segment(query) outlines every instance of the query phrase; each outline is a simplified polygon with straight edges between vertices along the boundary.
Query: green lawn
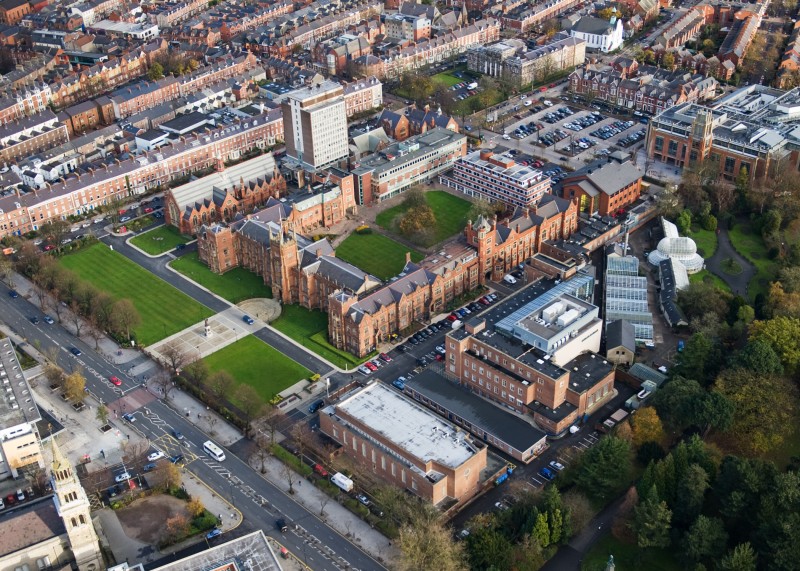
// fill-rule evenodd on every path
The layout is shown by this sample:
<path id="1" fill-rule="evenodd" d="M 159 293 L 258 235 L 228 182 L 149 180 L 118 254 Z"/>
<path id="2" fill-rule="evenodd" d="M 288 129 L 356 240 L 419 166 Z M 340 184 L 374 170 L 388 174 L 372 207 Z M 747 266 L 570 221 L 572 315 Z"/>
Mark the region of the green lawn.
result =
<path id="1" fill-rule="evenodd" d="M 689 235 L 695 242 L 697 246 L 699 254 L 706 259 L 711 258 L 716 251 L 718 240 L 716 231 L 709 231 L 704 229 L 698 225 L 693 225 Z"/>
<path id="2" fill-rule="evenodd" d="M 431 190 L 425 193 L 426 201 L 434 213 L 437 223 L 436 230 L 429 243 L 422 246 L 429 246 L 440 242 L 464 230 L 467 220 L 467 216 L 472 204 L 468 201 L 443 191 Z M 376 224 L 389 231 L 396 232 L 397 221 L 407 209 L 406 205 L 402 203 L 380 213 L 376 218 Z"/>
<path id="3" fill-rule="evenodd" d="M 211 373 L 224 370 L 231 374 L 238 383 L 252 386 L 266 402 L 273 398 L 276 394 L 304 378 L 308 378 L 312 374 L 309 370 L 285 356 L 256 337 L 250 335 L 204 358 Z M 231 401 L 236 404 L 235 397 Z"/>
<path id="4" fill-rule="evenodd" d="M 181 235 L 177 228 L 167 225 L 163 225 L 132 238 L 130 242 L 137 247 L 149 254 L 154 255 L 160 255 L 175 248 L 177 245 L 186 243 L 191 239 Z"/>
<path id="5" fill-rule="evenodd" d="M 409 248 L 389 238 L 379 234 L 357 234 L 353 233 L 336 248 L 336 256 L 354 265 L 368 273 L 372 274 L 384 280 L 388 280 L 401 272 L 405 264 L 405 255 Z M 416 262 L 422 259 L 423 255 L 415 250 L 411 250 L 411 260 Z"/>
<path id="6" fill-rule="evenodd" d="M 614 556 L 616 569 L 623 570 L 645 569 L 649 571 L 680 571 L 684 568 L 675 560 L 673 552 L 666 549 L 640 548 L 635 545 L 622 543 L 609 534 L 599 541 L 582 560 L 581 571 L 604 571 L 610 555 Z"/>
<path id="7" fill-rule="evenodd" d="M 262 277 L 243 268 L 237 267 L 223 274 L 215 274 L 204 264 L 200 261 L 198 253 L 191 253 L 176 259 L 170 263 L 172 268 L 232 303 L 236 304 L 246 299 L 259 298 L 272 298 L 271 288 L 263 283 Z"/>
<path id="8" fill-rule="evenodd" d="M 704 282 L 711 283 L 719 289 L 729 292 L 731 291 L 729 285 L 717 275 L 710 272 L 709 270 L 704 269 L 699 272 L 690 275 L 689 278 L 690 282 Z"/>
<path id="9" fill-rule="evenodd" d="M 447 87 L 451 87 L 466 80 L 457 77 L 450 72 L 443 72 L 433 76 L 433 81 L 439 83 L 446 85 Z"/>
<path id="10" fill-rule="evenodd" d="M 120 254 L 111 250 L 105 244 L 97 244 L 61 258 L 60 263 L 84 280 L 107 292 L 116 299 L 128 298 L 134 305 L 141 316 L 141 324 L 135 331 L 138 343 L 148 345 L 184 329 L 212 315 L 212 311 L 196 302 L 166 282 L 143 269 Z"/>
<path id="11" fill-rule="evenodd" d="M 749 285 L 749 294 L 752 301 L 760 293 L 766 294 L 769 288 L 769 284 L 777 278 L 778 264 L 773 260 L 769 259 L 767 249 L 760 235 L 754 231 L 749 223 L 737 221 L 733 228 L 729 232 L 730 239 L 736 250 L 755 265 L 757 272 Z"/>
<path id="12" fill-rule="evenodd" d="M 283 305 L 280 317 L 270 324 L 275 328 L 317 354 L 339 367 L 352 369 L 365 360 L 333 347 L 327 340 L 328 320 L 327 314 L 318 310 L 310 310 L 298 305 Z"/>

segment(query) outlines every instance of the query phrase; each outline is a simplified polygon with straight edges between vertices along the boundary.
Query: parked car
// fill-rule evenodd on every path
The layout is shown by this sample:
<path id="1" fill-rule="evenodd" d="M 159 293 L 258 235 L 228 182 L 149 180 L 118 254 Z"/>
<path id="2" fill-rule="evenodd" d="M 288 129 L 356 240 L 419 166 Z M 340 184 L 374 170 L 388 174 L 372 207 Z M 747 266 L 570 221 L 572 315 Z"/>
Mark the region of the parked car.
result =
<path id="1" fill-rule="evenodd" d="M 387 362 L 387 363 L 392 361 L 392 359 L 389 355 L 385 353 L 381 353 L 379 356 L 382 361 Z"/>
<path id="2" fill-rule="evenodd" d="M 115 476 L 115 482 L 120 483 L 124 481 L 131 479 L 131 475 L 126 471 Z"/>
<path id="3" fill-rule="evenodd" d="M 155 463 L 149 463 L 145 465 L 144 465 L 142 469 L 143 472 L 149 472 L 155 470 L 157 466 Z"/>
<path id="4" fill-rule="evenodd" d="M 149 454 L 147 458 L 149 462 L 154 462 L 160 459 L 165 457 L 165 456 L 164 452 L 158 450 Z"/>
<path id="5" fill-rule="evenodd" d="M 222 530 L 216 527 L 210 531 L 206 534 L 206 539 L 209 540 L 213 539 L 221 535 L 222 534 Z"/>
<path id="6" fill-rule="evenodd" d="M 18 298 L 19 296 L 18 292 L 14 290 L 10 290 L 9 292 L 9 296 L 12 298 Z"/>
<path id="7" fill-rule="evenodd" d="M 549 466 L 558 471 L 560 471 L 564 470 L 565 466 L 562 464 L 554 460 L 549 462 Z"/>
<path id="8" fill-rule="evenodd" d="M 372 502 L 363 494 L 357 494 L 356 498 L 361 504 L 367 507 L 369 507 L 370 506 Z"/>
<path id="9" fill-rule="evenodd" d="M 405 386 L 406 378 L 401 376 L 392 382 L 393 386 L 394 386 L 400 390 L 403 391 Z"/>
<path id="10" fill-rule="evenodd" d="M 365 375 L 368 375 L 372 373 L 372 371 L 367 367 L 363 365 L 362 365 L 358 367 L 358 371 Z"/>
<path id="11" fill-rule="evenodd" d="M 47 324 L 54 324 L 54 319 L 48 315 L 45 315 L 43 319 Z"/>
<path id="12" fill-rule="evenodd" d="M 313 468 L 314 472 L 318 474 L 323 477 L 327 477 L 329 476 L 329 472 L 320 464 L 315 464 Z"/>
<path id="13" fill-rule="evenodd" d="M 123 223 L 128 221 L 131 220 L 131 217 L 127 216 L 124 216 L 120 218 L 120 222 L 122 222 Z"/>
<path id="14" fill-rule="evenodd" d="M 544 467 L 540 469 L 538 473 L 543 477 L 548 480 L 552 480 L 555 478 L 555 474 L 549 469 L 545 467 Z"/>

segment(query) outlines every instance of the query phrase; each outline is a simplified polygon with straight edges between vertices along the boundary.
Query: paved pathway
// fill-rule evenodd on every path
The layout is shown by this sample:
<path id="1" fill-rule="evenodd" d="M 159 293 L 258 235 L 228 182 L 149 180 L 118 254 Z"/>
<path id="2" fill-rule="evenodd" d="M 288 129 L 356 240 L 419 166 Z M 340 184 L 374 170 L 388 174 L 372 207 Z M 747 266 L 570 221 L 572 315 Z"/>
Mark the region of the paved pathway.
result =
<path id="1" fill-rule="evenodd" d="M 706 260 L 706 268 L 719 277 L 729 285 L 734 294 L 740 295 L 746 298 L 748 295 L 748 285 L 757 272 L 756 268 L 745 258 L 738 253 L 734 248 L 730 240 L 727 229 L 720 228 L 718 235 L 718 244 L 717 249 L 713 256 Z M 730 258 L 734 259 L 742 268 L 742 272 L 736 275 L 730 275 L 723 270 L 723 262 Z"/>

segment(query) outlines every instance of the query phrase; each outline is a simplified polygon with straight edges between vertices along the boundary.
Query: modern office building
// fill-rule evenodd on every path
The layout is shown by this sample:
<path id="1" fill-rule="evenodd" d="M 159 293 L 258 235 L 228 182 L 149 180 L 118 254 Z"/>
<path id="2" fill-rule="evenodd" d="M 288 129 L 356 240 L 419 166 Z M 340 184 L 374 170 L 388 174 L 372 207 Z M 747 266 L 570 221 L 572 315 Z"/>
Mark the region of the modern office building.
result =
<path id="1" fill-rule="evenodd" d="M 502 202 L 513 207 L 528 208 L 538 203 L 542 197 L 550 188 L 550 178 L 534 167 L 518 164 L 512 155 L 507 152 L 495 153 L 489 149 L 470 152 L 456 161 L 452 172 L 440 177 L 440 183 L 474 198 L 479 198 L 493 202 Z"/>
<path id="2" fill-rule="evenodd" d="M 355 176 L 356 195 L 358 204 L 367 205 L 379 202 L 400 194 L 410 186 L 427 181 L 452 167 L 456 160 L 466 154 L 467 138 L 459 133 L 436 126 L 417 136 L 409 138 L 402 142 L 393 144 L 378 152 L 361 159 L 353 165 L 352 172 Z M 348 151 L 347 139 L 345 134 L 345 157 Z M 289 137 L 287 130 L 287 142 Z"/>
<path id="3" fill-rule="evenodd" d="M 287 155 L 305 168 L 316 169 L 337 164 L 348 156 L 348 142 L 347 117 L 343 86 L 328 79 L 294 91 L 288 94 L 282 104 L 285 138 Z"/>
<path id="4" fill-rule="evenodd" d="M 481 442 L 476 441 L 459 428 L 381 382 L 374 382 L 320 411 L 320 430 L 340 445 L 341 452 L 374 476 L 388 482 L 436 505 L 448 505 L 465 502 L 480 491 L 481 473 L 487 466 L 487 446 Z"/>

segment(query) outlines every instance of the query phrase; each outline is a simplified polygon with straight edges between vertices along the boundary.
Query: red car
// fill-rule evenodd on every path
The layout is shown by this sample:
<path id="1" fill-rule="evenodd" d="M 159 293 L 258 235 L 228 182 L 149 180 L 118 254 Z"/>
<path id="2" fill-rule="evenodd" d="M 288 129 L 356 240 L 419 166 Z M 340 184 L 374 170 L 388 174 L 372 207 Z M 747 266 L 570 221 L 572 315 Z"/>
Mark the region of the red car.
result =
<path id="1" fill-rule="evenodd" d="M 323 477 L 328 477 L 329 474 L 327 470 L 320 464 L 315 464 L 313 468 L 314 472 L 318 474 Z"/>
<path id="2" fill-rule="evenodd" d="M 110 376 L 109 379 L 110 382 L 116 386 L 121 386 L 122 384 L 121 380 L 118 377 L 114 376 Z"/>
<path id="3" fill-rule="evenodd" d="M 51 244 L 49 244 L 44 247 L 44 251 L 49 251 L 56 248 L 55 247 L 55 246 Z"/>
<path id="4" fill-rule="evenodd" d="M 458 318 L 459 317 L 454 314 L 450 314 L 449 316 L 448 314 L 447 320 L 451 321 L 452 322 L 457 320 Z"/>
<path id="5" fill-rule="evenodd" d="M 439 361 L 443 361 L 444 360 L 444 356 L 440 354 L 437 353 L 435 356 L 435 360 Z"/>
<path id="6" fill-rule="evenodd" d="M 378 367 L 371 362 L 368 362 L 364 363 L 364 367 L 365 366 L 373 372 L 378 370 Z"/>
<path id="7" fill-rule="evenodd" d="M 392 361 L 392 359 L 389 355 L 385 353 L 381 353 L 379 356 L 382 361 L 387 362 L 387 363 Z"/>
<path id="8" fill-rule="evenodd" d="M 146 207 L 144 210 L 145 213 L 149 213 L 153 212 L 154 209 L 151 207 Z"/>

